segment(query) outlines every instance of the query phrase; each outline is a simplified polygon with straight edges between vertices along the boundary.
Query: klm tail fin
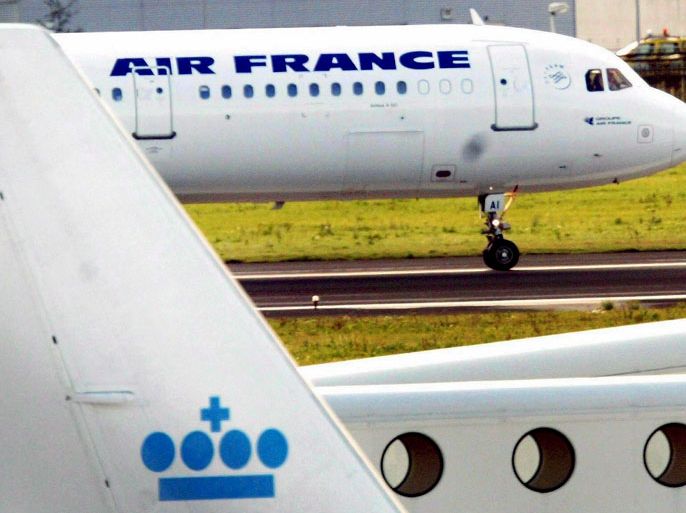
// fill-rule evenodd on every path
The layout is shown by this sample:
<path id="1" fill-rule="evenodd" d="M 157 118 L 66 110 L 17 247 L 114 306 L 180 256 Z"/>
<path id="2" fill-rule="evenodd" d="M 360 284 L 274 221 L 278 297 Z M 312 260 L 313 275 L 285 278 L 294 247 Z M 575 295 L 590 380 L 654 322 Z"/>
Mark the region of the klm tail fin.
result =
<path id="1" fill-rule="evenodd" d="M 292 361 L 158 177 L 46 32 L 26 26 L 4 25 L 0 30 L 0 263 L 3 273 L 0 301 L 0 385 L 0 492 L 2 511 L 67 513 L 134 512 L 398 512 L 402 509 L 387 492 L 343 430 L 300 377 Z"/>

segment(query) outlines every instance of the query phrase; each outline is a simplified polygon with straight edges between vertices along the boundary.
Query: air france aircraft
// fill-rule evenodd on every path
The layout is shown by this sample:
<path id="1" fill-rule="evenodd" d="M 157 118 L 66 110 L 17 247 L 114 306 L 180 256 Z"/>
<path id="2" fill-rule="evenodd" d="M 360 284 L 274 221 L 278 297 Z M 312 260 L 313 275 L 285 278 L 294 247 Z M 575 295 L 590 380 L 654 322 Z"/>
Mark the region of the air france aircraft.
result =
<path id="1" fill-rule="evenodd" d="M 683 349 L 684 321 L 549 339 L 533 349 L 520 343 L 509 350 L 493 345 L 498 381 L 434 382 L 430 367 L 440 359 L 420 356 L 416 382 L 405 382 L 408 359 L 357 365 L 368 370 L 396 368 L 399 374 L 383 383 L 348 385 L 339 365 L 331 368 L 340 385 L 311 389 L 272 332 L 142 154 L 46 32 L 31 26 L 0 25 L 1 88 L 0 108 L 0 264 L 3 270 L 3 293 L 0 297 L 0 412 L 0 494 L 3 511 L 69 513 L 378 512 L 382 513 L 478 511 L 587 512 L 681 512 L 686 498 L 686 377 L 670 376 L 577 377 L 653 371 L 686 365 Z M 527 375 L 525 360 L 545 351 L 556 361 L 567 361 L 558 379 L 511 380 Z M 627 358 L 642 342 L 654 350 L 646 361 Z M 595 340 L 595 359 L 589 351 Z"/>
<path id="2" fill-rule="evenodd" d="M 612 53 L 590 43 L 560 35 L 508 27 L 465 25 L 363 27 L 61 34 L 53 36 L 85 74 L 182 201 L 257 200 L 283 201 L 334 198 L 476 196 L 486 217 L 484 262 L 493 269 L 510 270 L 520 258 L 517 246 L 502 235 L 509 227 L 502 218 L 515 192 L 556 190 L 619 182 L 656 172 L 686 160 L 686 106 L 680 101 L 647 85 L 630 67 Z"/>

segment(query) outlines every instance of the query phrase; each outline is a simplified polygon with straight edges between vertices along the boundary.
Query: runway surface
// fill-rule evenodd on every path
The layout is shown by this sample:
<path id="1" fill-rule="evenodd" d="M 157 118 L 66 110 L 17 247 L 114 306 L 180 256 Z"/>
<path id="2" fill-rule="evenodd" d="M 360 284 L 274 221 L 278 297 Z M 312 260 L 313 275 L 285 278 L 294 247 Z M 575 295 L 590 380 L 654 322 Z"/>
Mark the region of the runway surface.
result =
<path id="1" fill-rule="evenodd" d="M 635 301 L 665 303 L 686 300 L 686 252 L 661 252 L 566 255 L 524 255 L 516 269 L 507 273 L 487 270 L 479 257 L 400 260 L 385 260 L 338 262 L 301 262 L 270 264 L 231 264 L 230 268 L 261 311 L 268 315 L 301 315 L 347 313 L 404 313 L 417 310 L 444 311 L 464 309 L 511 308 L 590 308 L 605 302 Z M 319 295 L 318 309 L 314 310 L 312 298 Z"/>

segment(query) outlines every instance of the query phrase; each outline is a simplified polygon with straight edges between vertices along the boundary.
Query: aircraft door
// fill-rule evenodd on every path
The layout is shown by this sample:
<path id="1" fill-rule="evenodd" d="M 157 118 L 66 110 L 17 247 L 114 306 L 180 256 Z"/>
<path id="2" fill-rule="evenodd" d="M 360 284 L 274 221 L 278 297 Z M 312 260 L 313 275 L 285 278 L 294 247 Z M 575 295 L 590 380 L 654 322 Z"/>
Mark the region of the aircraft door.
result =
<path id="1" fill-rule="evenodd" d="M 136 112 L 136 128 L 133 136 L 138 139 L 171 139 L 176 135 L 173 130 L 171 102 L 171 81 L 167 68 L 152 68 L 153 75 L 141 75 L 136 72 L 132 73 L 134 81 Z M 150 73 L 149 68 L 145 68 L 145 72 Z"/>
<path id="2" fill-rule="evenodd" d="M 533 89 L 527 54 L 523 44 L 509 44 L 507 45 L 494 45 L 488 47 L 494 83 L 495 99 L 495 119 L 492 129 L 496 131 L 523 130 L 532 130 L 536 128 Z"/>

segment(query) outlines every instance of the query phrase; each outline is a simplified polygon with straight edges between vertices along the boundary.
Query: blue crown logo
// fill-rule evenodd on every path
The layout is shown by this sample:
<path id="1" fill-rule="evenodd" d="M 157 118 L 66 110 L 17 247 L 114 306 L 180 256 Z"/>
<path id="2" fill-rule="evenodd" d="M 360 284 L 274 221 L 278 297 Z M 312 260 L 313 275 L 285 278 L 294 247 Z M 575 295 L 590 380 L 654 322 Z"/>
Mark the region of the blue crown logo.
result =
<path id="1" fill-rule="evenodd" d="M 254 475 L 233 475 L 186 477 L 159 477 L 159 501 L 217 500 L 222 499 L 275 498 L 274 474 L 256 474 Z M 165 432 L 153 432 L 146 437 L 141 447 L 141 457 L 144 465 L 152 472 L 159 473 L 166 471 L 172 466 L 176 457 L 176 447 L 172 438 Z M 204 471 L 212 462 L 215 456 L 215 445 L 211 437 L 203 431 L 193 431 L 185 436 L 181 444 L 179 452 L 183 465 L 196 472 Z M 218 444 L 218 455 L 225 466 L 232 470 L 240 470 L 248 464 L 253 453 L 253 447 L 250 439 L 244 431 L 233 429 L 224 433 Z M 255 450 L 260 461 L 266 468 L 273 469 L 281 467 L 286 461 L 288 454 L 288 442 L 281 430 L 270 428 L 263 431 L 257 439 Z M 200 420 L 209 422 L 211 433 L 221 433 L 222 422 L 230 420 L 230 410 L 222 406 L 218 396 L 209 397 L 209 406 L 200 410 Z"/>

